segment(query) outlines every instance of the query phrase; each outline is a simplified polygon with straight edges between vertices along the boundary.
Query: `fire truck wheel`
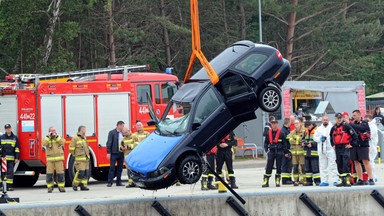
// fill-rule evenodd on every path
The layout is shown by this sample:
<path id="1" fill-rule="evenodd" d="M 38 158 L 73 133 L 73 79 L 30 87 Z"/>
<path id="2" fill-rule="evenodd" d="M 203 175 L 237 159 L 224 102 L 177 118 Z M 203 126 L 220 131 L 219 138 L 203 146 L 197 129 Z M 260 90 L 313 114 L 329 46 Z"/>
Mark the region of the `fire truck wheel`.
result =
<path id="1" fill-rule="evenodd" d="M 93 168 L 92 171 L 92 178 L 96 179 L 94 180 L 103 181 L 107 181 L 108 179 L 108 177 L 109 167 L 103 167 L 101 168 Z"/>
<path id="2" fill-rule="evenodd" d="M 68 163 L 68 168 L 69 169 L 65 170 L 65 185 L 68 186 L 72 186 L 72 184 L 76 171 L 74 164 L 75 164 L 75 158 L 71 156 Z M 91 171 L 93 166 L 91 160 L 92 162 L 92 156 L 90 162 L 89 166 L 90 168 L 87 174 L 88 174 L 88 180 L 91 176 Z"/>
<path id="3" fill-rule="evenodd" d="M 274 112 L 278 110 L 280 106 L 282 101 L 282 97 L 280 91 L 280 90 L 273 86 L 266 86 L 260 93 L 258 99 L 260 108 L 264 111 L 267 112 Z"/>
<path id="4" fill-rule="evenodd" d="M 14 187 L 30 187 L 34 186 L 37 181 L 38 181 L 39 177 L 39 172 L 35 171 L 35 175 L 33 176 L 21 176 L 15 175 L 14 178 Z"/>
<path id="5" fill-rule="evenodd" d="M 177 169 L 177 173 L 178 179 L 182 184 L 193 184 L 197 182 L 200 178 L 202 174 L 203 169 L 201 160 L 196 156 L 187 156 L 179 165 Z"/>

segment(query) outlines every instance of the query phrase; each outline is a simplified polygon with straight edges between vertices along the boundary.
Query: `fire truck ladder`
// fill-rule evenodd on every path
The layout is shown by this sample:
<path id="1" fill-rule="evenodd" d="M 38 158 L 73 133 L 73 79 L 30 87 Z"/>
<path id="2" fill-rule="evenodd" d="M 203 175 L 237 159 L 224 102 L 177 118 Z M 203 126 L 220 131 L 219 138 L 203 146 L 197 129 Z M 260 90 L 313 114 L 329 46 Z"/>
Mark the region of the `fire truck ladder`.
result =
<path id="1" fill-rule="evenodd" d="M 34 82 L 36 86 L 37 85 L 39 81 L 52 79 L 67 78 L 77 78 L 94 75 L 101 74 L 108 74 L 109 77 L 111 73 L 112 74 L 122 74 L 134 71 L 136 72 L 140 71 L 144 71 L 149 69 L 149 65 L 126 65 L 124 66 L 118 66 L 111 68 L 102 68 L 86 70 L 81 70 L 77 71 L 67 72 L 48 74 L 40 75 L 36 75 L 36 77 L 32 78 L 29 79 L 30 82 Z"/>

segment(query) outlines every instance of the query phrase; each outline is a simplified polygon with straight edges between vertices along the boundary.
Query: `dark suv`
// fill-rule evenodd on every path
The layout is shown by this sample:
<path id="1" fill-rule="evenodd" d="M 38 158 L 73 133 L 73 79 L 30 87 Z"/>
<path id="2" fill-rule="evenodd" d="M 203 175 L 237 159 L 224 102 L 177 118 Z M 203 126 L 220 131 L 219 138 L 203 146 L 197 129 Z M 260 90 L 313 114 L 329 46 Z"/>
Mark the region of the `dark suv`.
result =
<path id="1" fill-rule="evenodd" d="M 207 152 L 241 123 L 256 118 L 255 112 L 259 107 L 266 112 L 275 112 L 281 104 L 281 87 L 290 74 L 290 63 L 284 59 L 278 50 L 270 46 L 254 43 L 250 41 L 241 41 L 231 45 L 210 62 L 221 80 L 213 86 L 204 68 L 200 69 L 193 77 L 178 90 L 169 103 L 162 117 L 159 120 L 150 104 L 150 113 L 152 120 L 148 123 L 156 126 L 156 130 L 128 155 L 126 161 L 131 173 L 134 182 L 141 188 L 153 190 L 169 187 L 178 180 L 184 184 L 191 184 L 198 181 L 202 173 L 202 155 Z"/>

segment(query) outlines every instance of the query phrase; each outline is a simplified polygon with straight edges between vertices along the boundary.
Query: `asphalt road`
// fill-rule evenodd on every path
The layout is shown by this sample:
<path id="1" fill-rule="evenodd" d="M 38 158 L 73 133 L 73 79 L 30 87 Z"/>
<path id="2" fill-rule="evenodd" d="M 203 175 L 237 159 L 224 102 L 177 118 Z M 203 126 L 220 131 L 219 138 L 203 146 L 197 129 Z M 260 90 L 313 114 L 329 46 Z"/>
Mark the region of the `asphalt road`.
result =
<path id="1" fill-rule="evenodd" d="M 34 187 L 30 188 L 15 188 L 16 191 L 8 192 L 9 197 L 19 197 L 21 203 L 27 203 L 64 202 L 70 200 L 112 199 L 115 198 L 146 198 L 167 197 L 173 197 L 181 195 L 203 195 L 217 193 L 217 191 L 200 191 L 200 182 L 193 185 L 189 185 L 173 186 L 169 188 L 156 191 L 143 190 L 139 188 L 134 188 L 116 187 L 115 184 L 110 188 L 106 187 L 106 182 L 99 182 L 91 179 L 89 185 L 90 191 L 73 191 L 71 187 L 66 188 L 67 193 L 61 193 L 56 189 L 48 195 L 45 183 L 45 177 L 43 174 Z M 237 178 L 237 183 L 240 188 L 236 190 L 240 193 L 271 191 L 282 191 L 299 190 L 304 186 L 295 187 L 288 185 L 284 185 L 278 189 L 274 185 L 274 178 L 271 178 L 270 184 L 270 188 L 261 188 L 264 171 L 265 161 L 263 160 L 247 160 L 245 161 L 235 161 L 234 166 L 235 174 Z M 384 163 L 376 166 L 376 172 L 379 179 L 378 186 L 384 186 Z M 123 172 L 123 180 L 126 184 L 127 180 L 126 172 Z M 305 187 L 305 189 L 311 188 L 318 189 L 319 187 L 314 186 L 312 187 Z"/>

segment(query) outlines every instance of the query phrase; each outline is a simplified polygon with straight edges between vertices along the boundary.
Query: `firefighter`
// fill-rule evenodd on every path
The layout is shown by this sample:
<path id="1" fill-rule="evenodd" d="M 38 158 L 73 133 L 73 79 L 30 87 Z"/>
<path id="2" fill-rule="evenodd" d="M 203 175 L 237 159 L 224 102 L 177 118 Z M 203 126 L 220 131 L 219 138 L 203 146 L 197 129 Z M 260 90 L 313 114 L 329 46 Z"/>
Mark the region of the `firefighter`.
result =
<path id="1" fill-rule="evenodd" d="M 271 128 L 272 124 L 271 126 L 271 122 L 275 120 L 276 118 L 273 116 L 269 116 L 269 121 L 267 122 L 266 123 L 264 128 L 263 135 L 265 138 L 268 136 L 268 132 Z"/>
<path id="2" fill-rule="evenodd" d="M 375 172 L 375 161 L 374 161 L 377 155 L 378 151 L 377 152 L 378 136 L 378 128 L 374 119 L 372 115 L 367 115 L 363 118 L 368 122 L 370 129 L 371 134 L 371 138 L 369 141 L 369 146 L 370 144 L 369 151 L 369 158 L 371 166 L 373 178 L 374 178 L 375 182 L 377 182 L 377 178 Z"/>
<path id="3" fill-rule="evenodd" d="M 201 190 L 215 190 L 218 188 L 214 185 L 213 184 L 214 174 L 212 174 L 208 168 L 207 168 L 203 175 L 202 174 L 201 186 Z M 215 169 L 215 159 L 217 152 L 217 147 L 215 146 L 206 154 L 207 166 L 209 166 L 213 169 Z"/>
<path id="4" fill-rule="evenodd" d="M 74 191 L 78 191 L 78 186 L 80 186 L 80 189 L 84 191 L 88 191 L 90 189 L 87 187 L 88 179 L 89 165 L 90 155 L 89 146 L 85 136 L 86 132 L 86 127 L 84 126 L 79 126 L 78 131 L 78 132 L 72 139 L 70 145 L 70 152 L 75 159 L 75 167 L 76 171 L 77 171 L 73 180 L 72 187 Z"/>
<path id="5" fill-rule="evenodd" d="M 282 160 L 282 175 L 281 173 L 282 180 L 282 184 L 285 185 L 291 185 L 293 184 L 292 179 L 292 157 L 290 151 L 288 154 L 288 155 L 283 157 Z M 285 117 L 283 126 L 281 129 L 281 133 L 283 133 L 285 138 L 287 141 L 287 150 L 289 151 L 290 149 L 289 137 L 288 137 L 290 133 L 290 119 Z"/>
<path id="6" fill-rule="evenodd" d="M 137 145 L 134 141 L 132 137 L 132 134 L 128 128 L 124 127 L 122 130 L 123 139 L 122 139 L 119 150 L 123 152 L 124 154 L 124 158 L 128 156 L 128 155 Z M 135 185 L 131 177 L 130 176 L 128 167 L 127 166 L 128 183 L 127 188 L 130 187 L 135 187 Z"/>
<path id="7" fill-rule="evenodd" d="M 64 167 L 63 163 L 64 159 L 64 146 L 65 140 L 57 134 L 55 127 L 50 127 L 48 133 L 44 139 L 42 143 L 44 149 L 46 153 L 46 180 L 48 191 L 48 193 L 52 193 L 54 185 L 54 173 L 56 172 L 57 177 L 57 181 L 58 187 L 60 192 L 65 192 L 65 187 Z"/>
<path id="8" fill-rule="evenodd" d="M 336 186 L 338 179 L 337 167 L 336 162 L 336 155 L 335 151 L 332 147 L 331 143 L 330 134 L 331 128 L 334 126 L 329 121 L 328 116 L 322 116 L 322 124 L 316 130 L 314 135 L 314 139 L 317 143 L 317 149 L 319 156 L 319 164 L 320 176 L 321 182 L 319 186 L 329 186 L 329 180 L 331 180 L 334 186 Z"/>
<path id="9" fill-rule="evenodd" d="M 264 176 L 264 181 L 262 187 L 269 187 L 269 179 L 271 175 L 274 163 L 276 160 L 276 170 L 275 181 L 276 187 L 280 187 L 281 171 L 281 162 L 284 155 L 288 157 L 287 145 L 286 136 L 282 133 L 280 127 L 279 129 L 277 120 L 272 120 L 271 123 L 272 128 L 269 130 L 264 143 L 264 148 L 267 154 L 267 163 L 266 172 Z"/>
<path id="10" fill-rule="evenodd" d="M 0 141 L 3 153 L 7 162 L 7 170 L 6 174 L 2 172 L 2 175 L 6 175 L 4 179 L 7 183 L 8 191 L 12 191 L 14 190 L 13 185 L 14 167 L 15 163 L 19 163 L 19 156 L 20 152 L 19 147 L 18 140 L 17 136 L 13 134 L 12 129 L 10 124 L 6 124 L 4 127 L 5 129 L 5 133 L 0 137 Z"/>
<path id="11" fill-rule="evenodd" d="M 305 174 L 306 180 L 304 186 L 313 186 L 313 181 L 316 185 L 316 186 L 320 185 L 321 179 L 320 181 L 319 164 L 319 158 L 317 148 L 317 142 L 312 138 L 314 138 L 314 134 L 317 129 L 317 128 L 316 124 L 315 124 L 310 121 L 306 121 L 305 124 L 306 129 L 305 134 L 305 136 L 302 142 L 302 146 L 304 147 L 305 161 Z"/>
<path id="12" fill-rule="evenodd" d="M 232 130 L 232 132 L 223 139 L 220 144 L 217 145 L 217 156 L 216 160 L 217 164 L 216 169 L 217 173 L 222 177 L 223 177 L 222 172 L 222 170 L 224 162 L 226 163 L 226 166 L 228 170 L 228 174 L 231 188 L 237 189 L 238 187 L 236 183 L 235 177 L 233 169 L 233 162 L 232 153 L 233 155 L 232 148 L 233 146 L 237 146 L 237 142 L 235 138 L 235 135 Z"/>
<path id="13" fill-rule="evenodd" d="M 369 160 L 369 140 L 371 137 L 370 132 L 370 128 L 368 122 L 362 119 L 361 114 L 359 110 L 354 110 L 352 113 L 354 122 L 350 124 L 351 126 L 356 132 L 358 134 L 357 145 L 353 146 L 350 153 L 350 159 L 354 161 L 356 172 L 358 176 L 359 180 L 355 185 L 375 185 L 373 178 L 371 166 Z M 362 166 L 360 162 L 361 160 L 367 172 L 369 178 L 368 182 L 363 180 L 363 175 Z"/>
<path id="14" fill-rule="evenodd" d="M 135 142 L 137 145 L 143 140 L 147 137 L 148 137 L 150 133 L 146 131 L 144 131 L 142 122 L 138 121 L 137 120 L 136 125 L 137 132 L 136 132 L 132 134 L 132 138 L 136 141 Z"/>
<path id="15" fill-rule="evenodd" d="M 291 132 L 288 137 L 289 137 L 289 141 L 291 148 L 292 159 L 293 171 L 294 186 L 298 186 L 299 184 L 299 169 L 304 170 L 305 157 L 304 156 L 304 150 L 301 144 L 302 140 L 303 139 L 304 139 L 305 128 L 302 126 L 302 122 L 298 119 L 297 118 L 294 122 L 295 126 L 295 130 L 291 131 Z"/>
<path id="16" fill-rule="evenodd" d="M 350 125 L 345 122 L 341 113 L 336 113 L 335 116 L 336 123 L 331 129 L 330 134 L 331 140 L 331 144 L 336 153 L 336 160 L 338 172 L 341 179 L 340 183 L 335 186 L 340 187 L 351 187 L 350 178 L 350 162 L 349 164 L 350 156 L 350 149 L 352 148 L 352 144 L 357 141 L 357 134 Z"/>

